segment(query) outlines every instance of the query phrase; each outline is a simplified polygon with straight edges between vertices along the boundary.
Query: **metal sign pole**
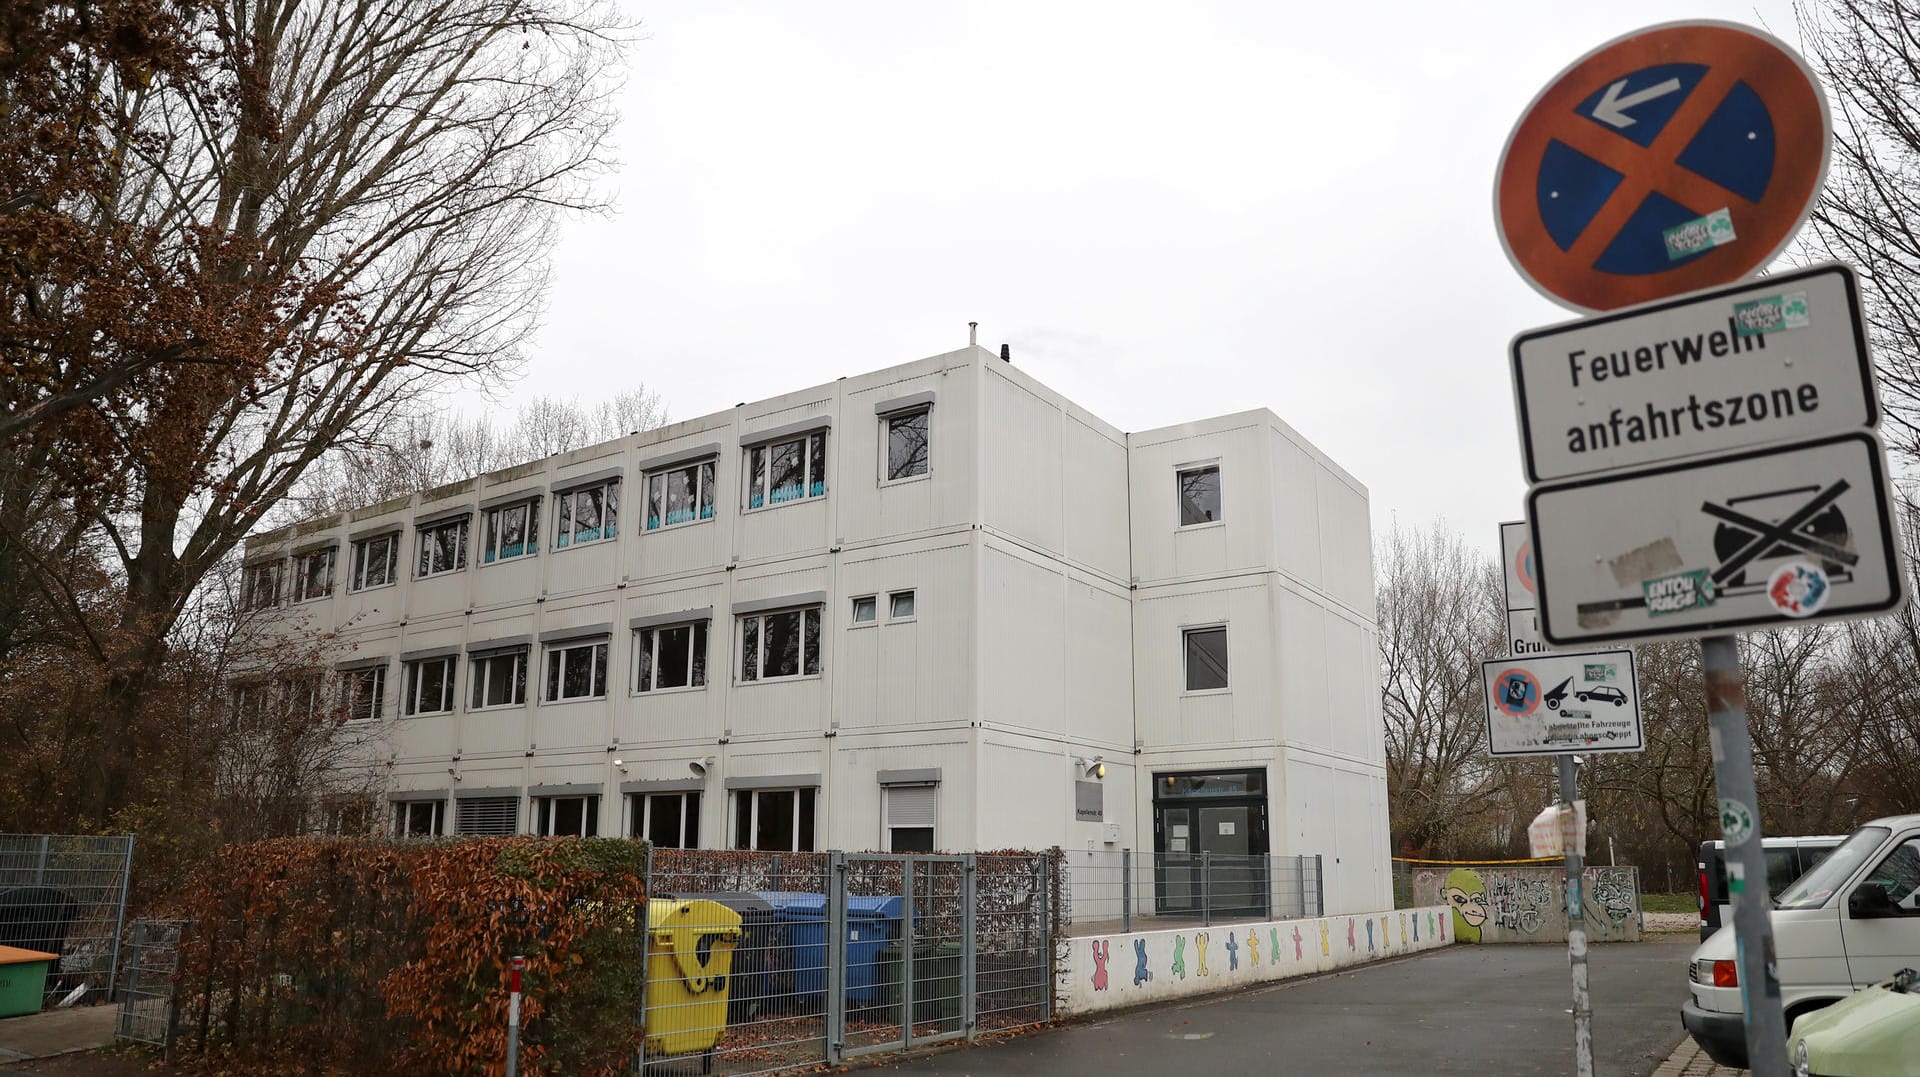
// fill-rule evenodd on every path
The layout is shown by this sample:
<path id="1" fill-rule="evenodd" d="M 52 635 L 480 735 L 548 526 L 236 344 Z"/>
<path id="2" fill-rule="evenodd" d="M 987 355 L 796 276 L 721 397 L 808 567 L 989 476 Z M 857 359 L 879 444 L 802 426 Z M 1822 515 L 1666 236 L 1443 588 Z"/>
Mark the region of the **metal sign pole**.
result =
<path id="1" fill-rule="evenodd" d="M 1749 1065 L 1755 1077 L 1789 1077 L 1786 1038 L 1770 913 L 1770 902 L 1746 709 L 1744 677 L 1735 636 L 1720 635 L 1701 637 L 1709 715 L 1709 729 L 1726 855 L 1726 869 L 1736 943 L 1736 968 L 1742 1000 Z"/>
<path id="2" fill-rule="evenodd" d="M 1584 869 L 1583 858 L 1578 841 L 1568 841 L 1563 838 L 1565 859 L 1565 897 L 1569 951 L 1573 985 L 1573 1008 L 1577 1077 L 1591 1077 L 1595 1074 L 1591 1000 L 1589 988 L 1588 942 L 1584 926 L 1582 874 Z M 1571 816 L 1577 797 L 1575 760 L 1573 754 L 1557 754 L 1561 811 Z"/>

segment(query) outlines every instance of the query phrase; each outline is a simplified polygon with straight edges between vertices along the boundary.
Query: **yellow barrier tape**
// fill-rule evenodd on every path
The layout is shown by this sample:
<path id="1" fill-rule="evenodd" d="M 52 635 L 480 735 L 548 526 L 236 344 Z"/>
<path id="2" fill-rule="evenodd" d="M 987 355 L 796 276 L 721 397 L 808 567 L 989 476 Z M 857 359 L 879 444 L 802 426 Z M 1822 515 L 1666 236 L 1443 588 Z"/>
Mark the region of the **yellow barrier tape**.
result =
<path id="1" fill-rule="evenodd" d="M 1442 860 L 1393 857 L 1392 861 L 1396 863 L 1447 865 L 1462 865 L 1473 866 L 1480 865 L 1513 864 L 1558 863 L 1563 861 L 1564 857 L 1545 857 L 1504 860 L 1471 859 L 1467 860 Z"/>

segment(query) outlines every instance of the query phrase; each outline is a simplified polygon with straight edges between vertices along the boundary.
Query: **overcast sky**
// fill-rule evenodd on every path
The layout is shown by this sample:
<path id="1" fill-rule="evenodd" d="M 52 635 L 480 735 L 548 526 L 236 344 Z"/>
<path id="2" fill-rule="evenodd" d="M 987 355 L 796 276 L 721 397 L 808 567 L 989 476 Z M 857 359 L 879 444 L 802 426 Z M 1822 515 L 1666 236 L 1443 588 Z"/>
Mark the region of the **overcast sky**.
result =
<path id="1" fill-rule="evenodd" d="M 1009 342 L 1016 364 L 1120 428 L 1137 431 L 1264 404 L 1369 486 L 1375 529 L 1442 518 L 1480 545 L 1497 549 L 1496 521 L 1518 517 L 1523 488 L 1504 348 L 1514 332 L 1572 317 L 1536 294 L 1510 268 L 1492 228 L 1491 187 L 1497 156 L 1518 113 L 1555 73 L 1606 39 L 1657 21 L 1705 16 L 1761 25 L 1797 43 L 1788 3 L 1431 4 L 822 3 L 625 0 L 647 35 L 630 53 L 611 218 L 568 222 L 557 251 L 550 308 L 520 390 L 586 398 L 644 382 L 681 418 L 964 346 L 970 319 L 989 348 Z"/>

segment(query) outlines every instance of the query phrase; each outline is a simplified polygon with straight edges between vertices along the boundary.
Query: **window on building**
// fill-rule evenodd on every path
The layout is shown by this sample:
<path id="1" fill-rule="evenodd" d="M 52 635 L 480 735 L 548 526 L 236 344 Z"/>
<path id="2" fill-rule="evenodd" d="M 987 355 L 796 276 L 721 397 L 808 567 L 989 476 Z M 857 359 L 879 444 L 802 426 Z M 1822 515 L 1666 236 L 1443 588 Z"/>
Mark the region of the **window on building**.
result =
<path id="1" fill-rule="evenodd" d="M 526 702 L 526 688 L 528 652 L 525 647 L 475 655 L 469 657 L 470 710 L 522 705 Z"/>
<path id="2" fill-rule="evenodd" d="M 345 671 L 342 675 L 343 689 L 343 704 L 349 721 L 377 720 L 383 716 L 386 668 L 383 664 Z"/>
<path id="3" fill-rule="evenodd" d="M 411 716 L 450 712 L 454 705 L 455 656 L 445 656 L 405 662 L 404 692 L 402 703 L 402 715 Z"/>
<path id="4" fill-rule="evenodd" d="M 930 409 L 924 409 L 892 415 L 885 418 L 887 454 L 886 477 L 889 482 L 925 475 L 929 469 L 929 427 Z"/>
<path id="5" fill-rule="evenodd" d="M 327 597 L 332 593 L 337 552 L 335 547 L 331 546 L 307 552 L 294 557 L 294 568 L 292 601 L 298 603 Z"/>
<path id="6" fill-rule="evenodd" d="M 915 617 L 916 601 L 915 591 L 911 590 L 892 592 L 890 596 L 890 620 L 911 619 Z"/>
<path id="7" fill-rule="evenodd" d="M 825 431 L 818 431 L 791 439 L 755 446 L 748 450 L 747 488 L 747 508 L 756 509 L 796 500 L 825 496 Z"/>
<path id="8" fill-rule="evenodd" d="M 499 797 L 477 797 L 458 800 L 456 804 L 456 833 L 463 835 L 498 836 L 512 836 L 518 832 L 518 816 L 519 798 L 515 796 Z"/>
<path id="9" fill-rule="evenodd" d="M 577 641 L 548 646 L 545 656 L 546 673 L 543 702 L 558 702 L 598 698 L 606 696 L 606 673 L 608 641 L 604 638 Z"/>
<path id="10" fill-rule="evenodd" d="M 641 692 L 706 686 L 706 677 L 708 626 L 704 620 L 685 624 L 642 629 L 635 631 L 636 691 Z"/>
<path id="11" fill-rule="evenodd" d="M 577 795 L 573 796 L 539 796 L 533 798 L 535 834 L 541 836 L 596 837 L 600 798 L 596 795 Z"/>
<path id="12" fill-rule="evenodd" d="M 1189 526 L 1221 520 L 1221 486 L 1218 466 L 1211 465 L 1180 470 L 1177 474 L 1181 526 Z"/>
<path id="13" fill-rule="evenodd" d="M 619 494 L 619 479 L 612 480 L 574 489 L 557 495 L 558 520 L 555 548 L 565 548 L 616 537 Z"/>
<path id="14" fill-rule="evenodd" d="M 376 833 L 378 817 L 375 803 L 360 797 L 327 798 L 319 806 L 319 829 L 325 834 L 347 836 L 367 836 Z"/>
<path id="15" fill-rule="evenodd" d="M 281 699 L 285 702 L 285 714 L 288 718 L 309 719 L 319 716 L 322 709 L 323 689 L 323 674 L 315 672 L 292 675 L 283 679 L 280 686 Z"/>
<path id="16" fill-rule="evenodd" d="M 656 848 L 697 848 L 699 839 L 700 792 L 695 791 L 629 795 L 630 836 L 648 839 Z"/>
<path id="17" fill-rule="evenodd" d="M 279 603 L 282 565 L 278 560 L 259 562 L 246 566 L 243 576 L 242 608 L 248 610 L 268 609 Z"/>
<path id="18" fill-rule="evenodd" d="M 877 601 L 876 596 L 860 596 L 852 599 L 851 622 L 856 625 L 873 623 L 877 616 Z"/>
<path id="19" fill-rule="evenodd" d="M 741 680 L 748 681 L 816 675 L 821 672 L 819 632 L 821 609 L 817 606 L 807 608 L 744 616 L 740 618 L 742 649 Z"/>
<path id="20" fill-rule="evenodd" d="M 734 797 L 735 825 L 735 848 L 778 851 L 814 851 L 814 841 L 816 789 L 736 790 Z"/>
<path id="21" fill-rule="evenodd" d="M 1225 626 L 1188 629 L 1183 631 L 1185 675 L 1186 690 L 1190 692 L 1215 690 L 1229 688 L 1227 630 Z"/>
<path id="22" fill-rule="evenodd" d="M 483 521 L 483 564 L 537 554 L 538 498 L 530 499 L 488 510 Z"/>
<path id="23" fill-rule="evenodd" d="M 235 682 L 229 686 L 230 721 L 234 727 L 243 730 L 259 728 L 265 723 L 271 703 L 271 685 L 264 680 Z"/>
<path id="24" fill-rule="evenodd" d="M 931 785 L 901 785 L 884 787 L 883 822 L 888 852 L 899 853 L 931 852 L 935 849 L 936 787 Z"/>
<path id="25" fill-rule="evenodd" d="M 710 459 L 647 475 L 645 526 L 647 530 L 713 519 L 716 460 Z"/>
<path id="26" fill-rule="evenodd" d="M 470 517 L 462 516 L 457 519 L 436 523 L 419 529 L 419 549 L 417 577 L 425 577 L 462 570 L 466 567 Z"/>
<path id="27" fill-rule="evenodd" d="M 356 591 L 393 584 L 396 577 L 399 534 L 395 532 L 371 537 L 354 542 L 350 590 Z"/>
<path id="28" fill-rule="evenodd" d="M 441 800 L 399 802 L 394 804 L 394 836 L 399 837 L 436 837 L 445 834 L 445 802 Z"/>

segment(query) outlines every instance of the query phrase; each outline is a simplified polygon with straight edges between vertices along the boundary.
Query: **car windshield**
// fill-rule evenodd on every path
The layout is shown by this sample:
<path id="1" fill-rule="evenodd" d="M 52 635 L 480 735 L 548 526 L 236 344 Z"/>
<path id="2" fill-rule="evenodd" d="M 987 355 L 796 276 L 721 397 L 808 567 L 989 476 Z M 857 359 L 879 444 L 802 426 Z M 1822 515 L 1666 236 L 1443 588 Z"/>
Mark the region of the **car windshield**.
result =
<path id="1" fill-rule="evenodd" d="M 1888 828 L 1868 826 L 1856 831 L 1829 854 L 1815 867 L 1805 873 L 1783 892 L 1773 903 L 1777 909 L 1808 909 L 1821 907 L 1835 891 L 1890 834 Z"/>

